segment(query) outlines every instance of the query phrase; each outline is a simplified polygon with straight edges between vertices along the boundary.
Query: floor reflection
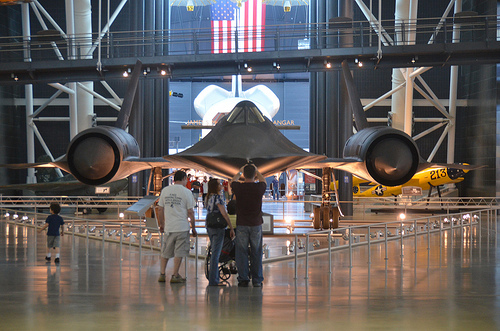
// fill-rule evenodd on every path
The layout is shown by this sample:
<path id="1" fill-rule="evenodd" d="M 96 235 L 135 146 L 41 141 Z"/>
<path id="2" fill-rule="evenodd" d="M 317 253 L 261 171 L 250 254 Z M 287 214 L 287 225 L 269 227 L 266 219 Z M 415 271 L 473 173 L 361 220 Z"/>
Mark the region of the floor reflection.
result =
<path id="1" fill-rule="evenodd" d="M 395 240 L 384 243 L 333 251 L 329 262 L 327 253 L 310 256 L 307 272 L 304 259 L 299 259 L 296 279 L 293 259 L 264 264 L 264 286 L 260 288 L 238 288 L 235 274 L 230 278 L 226 287 L 208 287 L 203 272 L 203 261 L 190 259 L 180 270 L 188 276 L 187 284 L 158 283 L 159 258 L 156 251 L 125 245 L 120 249 L 120 245 L 66 235 L 62 241 L 60 266 L 44 262 L 45 236 L 34 232 L 34 228 L 20 227 L 0 221 L 0 306 L 2 310 L 2 329 L 125 329 L 150 328 L 200 330 L 261 330 L 285 329 L 298 330 L 331 327 L 351 329 L 500 329 L 497 271 L 498 237 L 495 224 L 483 222 L 480 226 L 461 228 L 419 236 L 403 241 Z M 286 244 L 283 238 L 274 238 L 275 242 Z"/>

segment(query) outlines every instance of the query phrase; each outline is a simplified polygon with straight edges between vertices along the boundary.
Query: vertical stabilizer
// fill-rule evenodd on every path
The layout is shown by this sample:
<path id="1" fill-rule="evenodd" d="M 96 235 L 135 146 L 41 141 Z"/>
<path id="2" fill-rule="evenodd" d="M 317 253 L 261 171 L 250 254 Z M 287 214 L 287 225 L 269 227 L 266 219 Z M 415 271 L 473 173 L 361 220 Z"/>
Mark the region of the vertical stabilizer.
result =
<path id="1" fill-rule="evenodd" d="M 342 68 L 344 79 L 347 89 L 349 97 L 349 101 L 352 107 L 355 124 L 358 131 L 368 127 L 368 122 L 365 114 L 356 88 L 354 84 L 353 78 L 346 60 L 342 61 Z"/>
<path id="2" fill-rule="evenodd" d="M 130 115 L 135 96 L 142 67 L 142 62 L 138 59 L 132 73 L 131 78 L 127 88 L 126 94 L 120 111 L 116 122 L 115 126 L 124 130 L 125 130 L 128 125 Z"/>
<path id="3" fill-rule="evenodd" d="M 232 75 L 232 88 L 231 93 L 232 97 L 241 97 L 242 95 L 242 79 L 241 75 Z"/>

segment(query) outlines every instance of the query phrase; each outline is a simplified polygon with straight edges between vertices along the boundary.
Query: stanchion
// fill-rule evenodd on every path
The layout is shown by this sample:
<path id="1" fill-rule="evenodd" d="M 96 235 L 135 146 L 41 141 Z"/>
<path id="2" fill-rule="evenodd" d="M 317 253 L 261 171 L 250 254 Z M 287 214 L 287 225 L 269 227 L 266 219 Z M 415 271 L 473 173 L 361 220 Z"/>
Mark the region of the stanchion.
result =
<path id="1" fill-rule="evenodd" d="M 104 260 L 105 254 L 105 225 L 103 222 L 102 227 L 102 257 Z"/>
<path id="2" fill-rule="evenodd" d="M 294 263 L 295 267 L 294 274 L 294 279 L 297 280 L 298 276 L 298 257 L 297 252 L 298 238 L 296 234 L 295 236 L 294 253 Z"/>
<path id="3" fill-rule="evenodd" d="M 417 222 L 418 221 L 414 220 L 414 246 L 415 260 L 417 257 L 417 250 L 418 252 L 417 248 L 418 244 L 417 237 Z"/>
<path id="4" fill-rule="evenodd" d="M 427 231 L 428 247 L 428 251 L 430 251 L 430 220 L 431 219 L 427 218 Z M 429 256 L 429 253 L 428 254 Z"/>
<path id="5" fill-rule="evenodd" d="M 306 234 L 306 255 L 305 259 L 306 263 L 305 270 L 305 279 L 308 279 L 308 272 L 309 264 L 308 266 L 309 260 L 309 234 Z M 295 249 L 296 252 L 298 250 L 298 246 L 296 244 Z"/>
<path id="6" fill-rule="evenodd" d="M 368 239 L 367 237 L 368 241 L 368 265 L 371 265 L 371 228 L 372 227 L 368 226 Z"/>
<path id="7" fill-rule="evenodd" d="M 400 250 L 400 255 L 401 261 L 403 261 L 404 255 L 404 234 L 403 227 L 403 223 L 401 220 L 400 227 L 400 235 L 401 239 Z"/>
<path id="8" fill-rule="evenodd" d="M 121 264 L 123 259 L 122 254 L 123 235 L 123 224 L 120 224 L 120 266 Z"/>
<path id="9" fill-rule="evenodd" d="M 353 267 L 352 260 L 352 237 L 351 228 L 350 225 L 348 229 L 349 231 L 348 239 L 349 247 L 349 268 L 351 268 Z"/>
<path id="10" fill-rule="evenodd" d="M 88 258 L 89 252 L 89 232 L 88 219 L 86 222 L 86 254 Z"/>
<path id="11" fill-rule="evenodd" d="M 387 224 L 385 224 L 385 236 L 384 234 L 385 242 L 385 259 L 387 262 L 388 258 L 388 250 L 387 233 Z"/>
<path id="12" fill-rule="evenodd" d="M 332 259 L 331 244 L 331 231 L 329 231 L 328 236 L 328 253 L 329 269 L 329 273 L 331 276 L 332 272 L 332 264 L 331 257 Z"/>
<path id="13" fill-rule="evenodd" d="M 195 239 L 195 279 L 198 279 L 198 236 L 196 236 Z"/>

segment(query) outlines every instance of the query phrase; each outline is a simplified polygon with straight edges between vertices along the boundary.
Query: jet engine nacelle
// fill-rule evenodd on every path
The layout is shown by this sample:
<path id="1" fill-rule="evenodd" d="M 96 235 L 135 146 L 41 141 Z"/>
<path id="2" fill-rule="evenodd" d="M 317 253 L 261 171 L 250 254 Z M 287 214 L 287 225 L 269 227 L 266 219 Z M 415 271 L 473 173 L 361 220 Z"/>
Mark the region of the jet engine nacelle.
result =
<path id="1" fill-rule="evenodd" d="M 389 127 L 378 126 L 378 127 L 365 128 L 349 138 L 344 149 L 344 157 L 355 157 L 364 160 L 364 165 L 363 169 L 357 169 L 357 174 L 366 179 L 371 179 L 380 184 L 387 186 L 395 186 L 404 184 L 411 179 L 416 172 L 419 165 L 420 159 L 419 151 L 417 145 L 411 137 L 402 131 Z"/>
<path id="2" fill-rule="evenodd" d="M 121 128 L 106 126 L 99 126 L 82 131 L 76 136 L 71 141 L 66 154 L 69 169 L 74 177 L 84 184 L 93 185 L 101 185 L 105 183 L 123 178 L 129 175 L 130 171 L 121 162 L 129 157 L 140 157 L 140 150 L 137 142 L 133 136 L 129 134 Z"/>

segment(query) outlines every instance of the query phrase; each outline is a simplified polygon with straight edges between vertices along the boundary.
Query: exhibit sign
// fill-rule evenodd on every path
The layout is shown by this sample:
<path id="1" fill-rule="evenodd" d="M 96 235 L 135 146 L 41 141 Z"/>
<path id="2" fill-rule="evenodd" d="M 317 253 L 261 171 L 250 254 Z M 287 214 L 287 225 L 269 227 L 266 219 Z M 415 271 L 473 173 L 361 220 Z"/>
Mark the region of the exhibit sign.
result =
<path id="1" fill-rule="evenodd" d="M 110 194 L 110 187 L 95 187 L 95 194 Z"/>
<path id="2" fill-rule="evenodd" d="M 422 195 L 422 189 L 421 187 L 413 186 L 405 186 L 403 187 L 402 188 L 402 195 L 405 196 L 415 196 Z"/>

